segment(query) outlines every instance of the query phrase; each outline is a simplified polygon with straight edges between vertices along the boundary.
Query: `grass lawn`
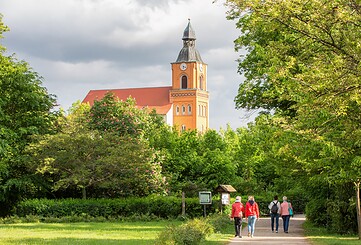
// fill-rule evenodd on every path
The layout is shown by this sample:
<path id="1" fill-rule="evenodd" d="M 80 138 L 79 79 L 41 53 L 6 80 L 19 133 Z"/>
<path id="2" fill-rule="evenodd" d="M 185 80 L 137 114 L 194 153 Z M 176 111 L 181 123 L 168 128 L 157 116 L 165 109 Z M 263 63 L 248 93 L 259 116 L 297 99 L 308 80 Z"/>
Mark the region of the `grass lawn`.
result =
<path id="1" fill-rule="evenodd" d="M 158 221 L 154 222 L 130 222 L 108 223 L 32 223 L 10 224 L 0 224 L 0 244 L 49 244 L 73 245 L 106 244 L 123 244 L 127 245 L 134 244 L 140 245 L 145 244 L 154 244 L 155 240 L 160 232 L 169 224 L 173 224 L 180 225 L 181 221 Z M 226 244 L 233 234 L 214 234 L 201 244 L 215 245 L 220 244 Z"/>
<path id="2" fill-rule="evenodd" d="M 323 228 L 314 227 L 313 225 L 306 221 L 304 225 L 306 237 L 310 240 L 313 245 L 361 245 L 361 240 L 358 239 L 358 236 L 354 235 L 353 236 L 349 235 L 340 235 L 327 232 L 327 230 Z"/>

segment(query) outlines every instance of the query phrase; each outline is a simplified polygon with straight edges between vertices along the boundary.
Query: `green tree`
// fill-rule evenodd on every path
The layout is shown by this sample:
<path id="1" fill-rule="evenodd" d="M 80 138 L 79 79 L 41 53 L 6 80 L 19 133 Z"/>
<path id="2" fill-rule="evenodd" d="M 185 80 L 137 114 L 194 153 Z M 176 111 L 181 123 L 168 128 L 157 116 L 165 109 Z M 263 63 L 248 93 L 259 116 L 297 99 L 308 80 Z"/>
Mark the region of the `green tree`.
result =
<path id="1" fill-rule="evenodd" d="M 43 137 L 38 143 L 34 144 L 29 148 L 29 152 L 32 153 L 34 165 L 39 173 L 46 175 L 50 175 L 54 185 L 53 187 L 54 191 L 71 187 L 75 187 L 82 190 L 82 196 L 85 200 L 87 196 L 87 190 L 92 190 L 96 189 L 106 191 L 111 197 L 120 196 L 144 196 L 154 193 L 164 193 L 166 183 L 161 173 L 161 167 L 160 163 L 155 161 L 155 152 L 149 148 L 146 144 L 138 140 L 126 137 L 122 137 L 109 133 L 104 133 L 100 134 L 96 131 L 80 131 L 82 132 L 64 133 L 60 133 Z"/>
<path id="2" fill-rule="evenodd" d="M 214 130 L 209 130 L 200 136 L 200 150 L 201 162 L 199 172 L 201 175 L 200 180 L 208 186 L 213 191 L 218 185 L 223 184 L 233 184 L 236 178 L 236 167 L 232 161 L 232 155 L 227 150 L 227 145 L 222 136 Z"/>
<path id="3" fill-rule="evenodd" d="M 241 29 L 242 35 L 235 41 L 237 49 L 246 47 L 248 51 L 246 55 L 240 59 L 239 71 L 245 74 L 246 80 L 240 87 L 236 101 L 237 107 L 273 109 L 276 114 L 284 116 L 289 129 L 297 133 L 298 137 L 320 147 L 321 151 L 317 156 L 312 150 L 308 151 L 314 158 L 303 156 L 304 165 L 309 173 L 321 175 L 332 185 L 343 186 L 354 183 L 358 198 L 361 173 L 358 160 L 361 153 L 359 145 L 360 131 L 360 71 L 361 46 L 359 42 L 360 38 L 361 4 L 357 1 L 352 0 L 338 1 L 314 0 L 304 2 L 300 0 L 290 1 L 228 0 L 230 10 L 228 18 L 237 20 L 237 27 Z M 359 208 L 360 200 L 356 198 L 358 217 L 359 236 L 361 240 L 361 214 Z"/>
<path id="4" fill-rule="evenodd" d="M 168 142 L 164 144 L 163 152 L 165 156 L 164 165 L 164 173 L 169 177 L 171 190 L 174 192 L 185 191 L 188 196 L 197 195 L 199 190 L 214 190 L 220 184 L 234 184 L 237 178 L 236 173 L 236 166 L 233 162 L 231 147 L 228 146 L 222 135 L 214 130 L 209 130 L 203 134 L 199 134 L 194 130 L 192 131 L 186 131 L 179 134 L 176 130 L 171 136 L 167 138 Z"/>
<path id="5" fill-rule="evenodd" d="M 170 183 L 171 191 L 176 192 L 183 190 L 197 189 L 197 181 L 200 165 L 201 160 L 199 154 L 199 140 L 197 132 L 194 130 L 190 131 L 185 131 L 180 134 L 176 131 L 167 139 L 168 141 L 165 150 L 164 172 L 169 179 Z"/>
<path id="6" fill-rule="evenodd" d="M 122 136 L 128 135 L 132 137 L 142 137 L 148 139 L 153 139 L 153 136 L 157 134 L 160 130 L 167 130 L 165 123 L 160 116 L 155 113 L 155 111 L 151 111 L 147 108 L 138 109 L 136 105 L 136 101 L 130 97 L 124 101 L 120 101 L 113 93 L 109 92 L 100 101 L 94 101 L 94 105 L 90 108 L 90 119 L 89 124 L 90 128 L 105 132 L 112 132 Z"/>
<path id="7" fill-rule="evenodd" d="M 23 152 L 26 145 L 30 143 L 33 135 L 38 135 L 55 132 L 56 128 L 55 123 L 58 113 L 52 109 L 55 104 L 55 96 L 48 94 L 46 88 L 42 87 L 42 78 L 35 72 L 30 67 L 25 61 L 19 61 L 13 56 L 8 57 L 4 55 L 5 48 L 0 45 L 0 190 L 0 200 L 7 203 L 2 206 L 11 208 L 11 204 L 22 198 L 34 195 L 38 191 L 33 174 L 28 169 L 25 161 Z M 2 33 L 7 30 L 0 15 L 0 36 L 2 39 Z M 5 208 L 1 210 L 4 214 L 9 209 Z"/>
<path id="8" fill-rule="evenodd" d="M 89 105 L 78 102 L 73 104 L 68 116 L 59 118 L 59 124 L 62 128 L 57 134 L 41 136 L 39 141 L 28 147 L 28 152 L 32 157 L 33 167 L 44 176 L 54 182 L 53 191 L 65 190 L 72 186 L 82 190 L 83 199 L 87 197 L 87 193 L 95 190 L 105 196 L 111 197 L 118 196 L 144 196 L 153 193 L 164 193 L 166 182 L 161 173 L 162 169 L 159 162 L 162 158 L 158 151 L 150 147 L 147 142 L 136 137 L 121 136 L 111 130 L 105 132 L 89 129 L 90 113 L 91 109 Z"/>

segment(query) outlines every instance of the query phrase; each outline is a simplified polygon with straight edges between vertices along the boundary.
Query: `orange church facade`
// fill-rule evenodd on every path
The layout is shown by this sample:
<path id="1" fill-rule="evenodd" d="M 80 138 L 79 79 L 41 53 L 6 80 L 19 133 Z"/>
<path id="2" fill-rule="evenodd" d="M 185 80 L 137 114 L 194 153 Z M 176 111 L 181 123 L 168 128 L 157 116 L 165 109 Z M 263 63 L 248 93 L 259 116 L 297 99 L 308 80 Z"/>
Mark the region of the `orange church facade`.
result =
<path id="1" fill-rule="evenodd" d="M 107 92 L 112 92 L 121 100 L 125 100 L 130 96 L 135 99 L 138 107 L 141 108 L 147 107 L 156 110 L 157 114 L 162 115 L 166 123 L 172 126 L 176 126 L 181 132 L 190 129 L 197 129 L 198 132 L 205 132 L 209 127 L 209 94 L 207 90 L 207 65 L 203 62 L 199 53 L 195 46 L 195 33 L 189 21 L 183 33 L 183 47 L 179 53 L 177 60 L 171 64 L 172 70 L 172 86 L 162 87 L 134 88 L 118 89 L 96 90 L 91 90 L 84 99 L 82 103 L 88 103 L 93 106 L 94 101 L 102 99 Z"/>

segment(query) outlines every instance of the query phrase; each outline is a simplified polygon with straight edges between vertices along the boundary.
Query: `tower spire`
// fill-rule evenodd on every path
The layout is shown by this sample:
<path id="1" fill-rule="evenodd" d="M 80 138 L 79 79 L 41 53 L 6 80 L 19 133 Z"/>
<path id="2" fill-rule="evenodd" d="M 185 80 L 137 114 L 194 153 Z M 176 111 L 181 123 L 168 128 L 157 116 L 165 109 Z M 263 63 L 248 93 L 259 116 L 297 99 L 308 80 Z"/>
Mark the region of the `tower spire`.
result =
<path id="1" fill-rule="evenodd" d="M 177 62 L 183 62 L 194 61 L 203 63 L 203 62 L 200 55 L 198 51 L 195 47 L 195 43 L 196 37 L 195 32 L 192 27 L 190 21 L 189 17 L 188 19 L 188 24 L 185 29 L 183 33 L 183 39 L 182 37 L 183 43 L 183 47 L 180 52 L 176 61 Z"/>
<path id="2" fill-rule="evenodd" d="M 188 24 L 184 31 L 182 40 L 196 40 L 196 36 L 194 31 L 192 27 L 190 22 L 190 18 L 188 18 Z"/>

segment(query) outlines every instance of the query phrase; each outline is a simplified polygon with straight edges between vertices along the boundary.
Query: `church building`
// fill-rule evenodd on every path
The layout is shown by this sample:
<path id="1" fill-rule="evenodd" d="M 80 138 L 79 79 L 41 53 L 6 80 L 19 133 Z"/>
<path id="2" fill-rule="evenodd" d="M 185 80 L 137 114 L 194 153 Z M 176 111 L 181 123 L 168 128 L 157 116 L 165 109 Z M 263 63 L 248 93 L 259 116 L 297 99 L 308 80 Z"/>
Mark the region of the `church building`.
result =
<path id="1" fill-rule="evenodd" d="M 82 103 L 89 103 L 92 107 L 94 100 L 100 100 L 104 97 L 106 93 L 111 92 L 121 100 L 125 100 L 130 97 L 134 98 L 138 108 L 148 107 L 150 109 L 155 109 L 157 113 L 163 117 L 166 123 L 172 126 L 175 125 L 181 132 L 190 129 L 197 129 L 199 133 L 206 131 L 209 127 L 209 94 L 207 90 L 207 64 L 204 63 L 198 51 L 195 46 L 196 36 L 194 31 L 189 21 L 187 26 L 184 31 L 183 36 L 183 47 L 180 51 L 176 61 L 171 63 L 172 73 L 172 86 L 162 87 L 127 88 L 121 89 L 91 90 L 84 99 Z"/>

